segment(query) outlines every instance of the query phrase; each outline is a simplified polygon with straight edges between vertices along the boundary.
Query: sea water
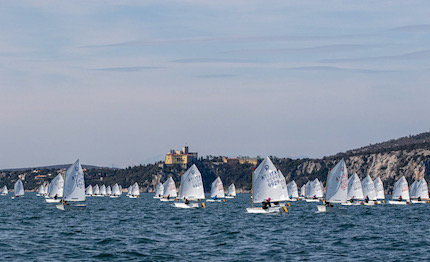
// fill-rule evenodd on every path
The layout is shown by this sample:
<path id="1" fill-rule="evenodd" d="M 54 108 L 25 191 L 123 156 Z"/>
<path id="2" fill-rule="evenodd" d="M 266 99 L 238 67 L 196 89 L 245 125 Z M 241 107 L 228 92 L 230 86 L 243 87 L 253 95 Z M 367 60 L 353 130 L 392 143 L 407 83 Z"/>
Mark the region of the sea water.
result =
<path id="1" fill-rule="evenodd" d="M 291 202 L 287 214 L 248 214 L 245 209 L 251 206 L 250 194 L 239 194 L 236 199 L 226 199 L 226 203 L 206 202 L 206 209 L 181 209 L 173 207 L 172 202 L 162 202 L 153 198 L 153 194 L 143 194 L 137 199 L 130 199 L 124 195 L 120 198 L 98 197 L 87 198 L 87 208 L 83 211 L 60 211 L 52 204 L 46 203 L 43 197 L 37 197 L 35 193 L 26 193 L 24 198 L 11 199 L 11 194 L 0 197 L 1 212 L 0 225 L 0 258 L 4 261 L 201 261 L 294 261 L 298 260 L 319 261 L 348 261 L 352 260 L 385 261 L 430 260 L 430 204 L 419 204 L 403 206 L 388 205 L 366 206 L 346 206 L 342 213 L 317 213 L 317 203 Z"/>

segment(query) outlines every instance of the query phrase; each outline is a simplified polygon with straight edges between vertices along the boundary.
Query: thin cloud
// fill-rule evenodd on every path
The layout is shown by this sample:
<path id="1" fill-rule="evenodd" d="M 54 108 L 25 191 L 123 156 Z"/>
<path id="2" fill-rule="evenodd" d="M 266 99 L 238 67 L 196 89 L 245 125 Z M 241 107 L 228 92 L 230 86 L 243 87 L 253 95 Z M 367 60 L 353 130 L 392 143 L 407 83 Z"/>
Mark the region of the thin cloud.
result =
<path id="1" fill-rule="evenodd" d="M 202 75 L 196 76 L 199 78 L 229 78 L 237 76 L 233 74 L 208 74 L 206 75 Z"/>
<path id="2" fill-rule="evenodd" d="M 405 32 L 430 32 L 430 24 L 424 24 L 420 25 L 411 25 L 399 27 L 393 28 L 392 31 Z"/>
<path id="3" fill-rule="evenodd" d="M 120 72 L 138 72 L 142 71 L 149 70 L 161 69 L 163 67 L 156 67 L 142 66 L 138 66 L 136 67 L 125 67 L 107 68 L 102 68 L 92 69 L 90 70 L 101 71 Z"/>
<path id="4" fill-rule="evenodd" d="M 397 72 L 399 71 L 391 70 L 382 70 L 370 69 L 350 68 L 345 68 L 329 66 L 304 66 L 302 67 L 295 67 L 287 68 L 287 70 L 308 71 L 330 71 L 334 72 L 336 71 L 341 72 L 350 71 L 348 72 L 369 73 L 392 73 Z"/>
<path id="5" fill-rule="evenodd" d="M 333 39 L 348 39 L 366 36 L 367 35 L 348 35 L 318 36 L 299 36 L 235 36 L 213 37 L 200 37 L 178 38 L 164 38 L 144 40 L 126 41 L 114 43 L 100 44 L 79 46 L 78 48 L 109 48 L 131 46 L 146 46 L 150 45 L 173 44 L 178 44 L 205 43 L 203 44 L 212 43 L 229 43 L 252 42 L 280 42 L 303 41 L 328 40 Z"/>
<path id="6" fill-rule="evenodd" d="M 400 55 L 386 56 L 371 57 L 357 58 L 352 58 L 332 59 L 328 59 L 322 60 L 319 62 L 326 63 L 330 63 L 351 62 L 374 62 L 381 61 L 390 62 L 402 60 L 420 60 L 424 59 L 426 60 L 430 58 L 430 50 L 421 50 L 423 51 L 418 51 L 404 54 Z"/>
<path id="7" fill-rule="evenodd" d="M 247 60 L 237 59 L 225 59 L 207 58 L 191 58 L 187 59 L 183 59 L 173 60 L 169 62 L 178 63 L 255 63 L 256 61 Z"/>
<path id="8" fill-rule="evenodd" d="M 223 54 L 229 54 L 233 53 L 238 54 L 251 54 L 255 55 L 262 54 L 262 55 L 267 54 L 291 53 L 311 53 L 342 52 L 346 52 L 376 47 L 376 45 L 368 45 L 346 44 L 339 44 L 337 45 L 328 45 L 311 47 L 301 48 L 285 48 L 263 49 L 254 49 L 240 50 L 236 50 L 221 52 Z"/>

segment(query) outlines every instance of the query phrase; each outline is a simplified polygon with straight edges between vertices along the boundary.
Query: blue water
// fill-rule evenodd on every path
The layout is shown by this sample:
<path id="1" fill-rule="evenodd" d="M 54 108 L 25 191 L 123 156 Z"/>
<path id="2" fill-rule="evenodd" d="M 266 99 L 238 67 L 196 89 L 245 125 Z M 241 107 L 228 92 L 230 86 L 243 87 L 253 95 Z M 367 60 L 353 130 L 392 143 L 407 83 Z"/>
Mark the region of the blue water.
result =
<path id="1" fill-rule="evenodd" d="M 180 209 L 172 207 L 172 203 L 164 202 L 152 198 L 153 194 L 142 194 L 140 199 L 130 199 L 124 196 L 118 199 L 93 197 L 87 199 L 87 209 L 83 211 L 61 211 L 55 208 L 55 204 L 48 204 L 34 193 L 26 193 L 24 198 L 12 200 L 10 196 L 0 197 L 1 210 L 0 227 L 0 260 L 25 261 L 196 261 L 202 260 L 219 261 L 289 261 L 293 260 L 324 261 L 377 260 L 381 261 L 430 260 L 430 205 L 422 205 L 394 206 L 390 205 L 368 206 L 347 206 L 344 213 L 316 213 L 316 203 L 294 202 L 288 207 L 289 213 L 281 215 L 251 214 L 246 213 L 246 207 L 250 207 L 250 194 L 241 194 L 235 199 L 229 199 L 224 203 L 206 203 L 206 209 Z"/>

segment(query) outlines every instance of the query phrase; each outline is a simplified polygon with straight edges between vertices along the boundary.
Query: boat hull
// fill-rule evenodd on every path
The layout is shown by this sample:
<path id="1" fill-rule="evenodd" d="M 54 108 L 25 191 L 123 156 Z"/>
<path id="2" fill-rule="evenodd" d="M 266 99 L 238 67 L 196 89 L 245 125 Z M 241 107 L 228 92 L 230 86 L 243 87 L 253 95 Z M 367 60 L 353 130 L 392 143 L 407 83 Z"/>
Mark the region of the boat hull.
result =
<path id="1" fill-rule="evenodd" d="M 234 196 L 225 196 L 225 198 L 230 199 L 237 198 Z"/>
<path id="2" fill-rule="evenodd" d="M 319 205 L 317 206 L 318 212 L 323 213 L 328 213 L 339 212 L 342 210 L 337 207 L 332 207 L 331 205 L 331 207 L 324 205 Z M 344 208 L 343 210 L 345 210 Z"/>
<path id="3" fill-rule="evenodd" d="M 66 210 L 81 210 L 86 209 L 86 204 L 84 203 L 79 203 L 77 204 L 71 204 L 67 205 L 61 204 L 56 205 L 56 207 L 57 209 L 65 211 Z"/>
<path id="4" fill-rule="evenodd" d="M 51 198 L 45 198 L 45 201 L 48 203 L 58 203 L 62 200 L 59 198 L 55 199 Z"/>
<path id="5" fill-rule="evenodd" d="M 414 204 L 428 204 L 429 202 L 429 200 L 420 200 L 422 201 L 416 200 L 411 200 L 411 203 Z"/>
<path id="6" fill-rule="evenodd" d="M 194 208 L 203 208 L 205 207 L 204 203 L 200 203 L 196 202 L 188 203 L 188 204 L 181 202 L 177 202 L 173 204 L 175 205 L 174 206 L 178 208 L 187 208 L 185 209 Z"/>
<path id="7" fill-rule="evenodd" d="M 160 198 L 160 201 L 165 202 L 174 201 L 177 199 L 172 198 L 168 199 L 164 198 Z"/>
<path id="8" fill-rule="evenodd" d="M 259 214 L 277 213 L 287 213 L 288 211 L 286 207 L 287 206 L 278 206 L 274 207 L 270 207 L 266 209 L 264 209 L 260 207 L 246 208 L 246 209 L 248 213 Z"/>
<path id="9" fill-rule="evenodd" d="M 306 202 L 320 202 L 323 200 L 319 199 L 305 199 Z"/>
<path id="10" fill-rule="evenodd" d="M 206 202 L 225 202 L 225 200 L 223 199 L 215 199 L 217 200 L 211 199 L 207 199 Z"/>

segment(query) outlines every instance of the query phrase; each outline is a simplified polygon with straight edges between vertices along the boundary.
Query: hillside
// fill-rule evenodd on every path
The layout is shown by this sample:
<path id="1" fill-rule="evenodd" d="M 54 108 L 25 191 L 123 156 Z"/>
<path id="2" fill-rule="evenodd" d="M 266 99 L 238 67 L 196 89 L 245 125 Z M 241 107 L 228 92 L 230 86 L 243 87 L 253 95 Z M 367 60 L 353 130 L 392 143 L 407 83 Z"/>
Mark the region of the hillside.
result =
<path id="1" fill-rule="evenodd" d="M 430 132 L 417 135 L 405 137 L 356 149 L 319 159 L 295 159 L 271 157 L 272 161 L 283 173 L 288 181 L 295 180 L 299 187 L 308 181 L 317 178 L 325 184 L 328 171 L 343 157 L 346 162 L 349 174 L 357 173 L 359 177 L 363 178 L 368 175 L 373 179 L 380 176 L 385 186 L 386 193 L 390 193 L 395 181 L 404 175 L 411 184 L 414 179 L 427 178 L 430 172 Z M 85 173 L 86 184 L 102 184 L 111 185 L 118 183 L 126 187 L 137 181 L 143 192 L 153 192 L 157 183 L 165 181 L 170 175 L 176 182 L 177 187 L 179 187 L 181 174 L 186 171 L 179 166 L 166 166 L 161 163 L 143 165 L 121 169 L 116 169 L 93 167 L 88 167 Z M 251 192 L 251 175 L 255 167 L 251 164 L 227 163 L 222 163 L 222 156 L 199 158 L 196 164 L 203 175 L 203 180 L 206 192 L 210 190 L 211 183 L 218 175 L 222 180 L 225 187 L 234 182 L 238 192 Z M 51 180 L 57 175 L 58 167 L 41 168 L 36 174 L 33 169 L 0 171 L 0 186 L 5 184 L 11 189 L 18 178 L 23 179 L 25 189 L 36 190 L 41 184 Z"/>

